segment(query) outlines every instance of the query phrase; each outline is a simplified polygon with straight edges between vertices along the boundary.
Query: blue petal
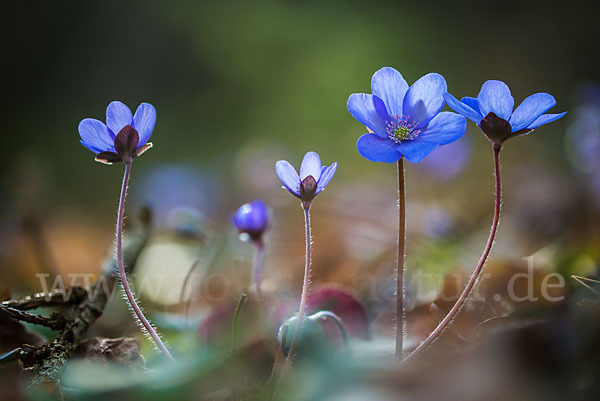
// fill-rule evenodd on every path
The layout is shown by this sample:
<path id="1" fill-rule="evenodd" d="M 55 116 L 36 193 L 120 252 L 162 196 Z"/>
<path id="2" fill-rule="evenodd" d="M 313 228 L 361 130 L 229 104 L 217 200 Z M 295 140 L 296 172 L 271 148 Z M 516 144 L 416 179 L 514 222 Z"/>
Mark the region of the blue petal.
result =
<path id="1" fill-rule="evenodd" d="M 509 121 L 513 132 L 527 128 L 530 124 L 556 104 L 555 98 L 551 95 L 546 93 L 536 93 L 526 98 L 514 111 Z"/>
<path id="2" fill-rule="evenodd" d="M 324 172 L 327 170 L 327 166 L 325 165 L 324 164 L 321 168 L 320 178 L 321 177 L 322 177 Z"/>
<path id="3" fill-rule="evenodd" d="M 504 82 L 496 80 L 489 80 L 484 83 L 478 96 L 478 102 L 481 114 L 486 117 L 490 112 L 494 112 L 499 117 L 508 121 L 512 113 L 514 105 L 514 101 L 509 88 Z"/>
<path id="4" fill-rule="evenodd" d="M 377 71 L 372 78 L 371 85 L 372 93 L 384 102 L 388 115 L 393 117 L 402 116 L 402 106 L 405 95 L 409 87 L 406 81 L 398 71 L 390 67 L 384 67 Z"/>
<path id="5" fill-rule="evenodd" d="M 85 143 L 89 150 L 93 148 L 102 151 L 114 151 L 114 139 L 111 135 L 106 125 L 102 122 L 96 119 L 86 118 L 80 122 L 78 129 L 81 138 Z"/>
<path id="6" fill-rule="evenodd" d="M 334 175 L 336 171 L 337 167 L 337 162 L 335 162 L 323 172 L 318 182 L 317 187 L 317 193 L 321 192 L 327 185 Z"/>
<path id="7" fill-rule="evenodd" d="M 317 181 L 319 180 L 321 172 L 321 161 L 319 155 L 315 152 L 310 151 L 306 153 L 301 164 L 300 171 L 300 181 L 304 180 L 306 177 L 311 176 Z"/>
<path id="8" fill-rule="evenodd" d="M 106 123 L 108 127 L 115 136 L 127 125 L 131 125 L 133 121 L 132 114 L 130 110 L 126 105 L 119 101 L 112 101 L 108 106 L 106 110 Z"/>
<path id="9" fill-rule="evenodd" d="M 261 231 L 265 229 L 269 221 L 268 209 L 262 201 L 257 199 L 250 203 L 244 204 L 237 210 L 233 217 L 233 222 L 236 227 L 237 228 L 242 231 Z"/>
<path id="10" fill-rule="evenodd" d="M 429 142 L 436 142 L 441 145 L 445 145 L 454 141 L 461 137 L 465 133 L 466 127 L 466 120 L 464 116 L 451 112 L 441 112 L 431 120 L 427 127 L 419 133 L 418 138 Z"/>
<path id="11" fill-rule="evenodd" d="M 248 203 L 241 206 L 236 212 L 233 217 L 233 222 L 237 229 L 242 230 L 247 230 L 251 229 L 249 226 L 249 219 L 251 218 L 252 210 L 252 206 Z"/>
<path id="12" fill-rule="evenodd" d="M 257 199 L 252 202 L 251 205 L 253 210 L 252 214 L 248 220 L 249 226 L 252 229 L 257 230 L 261 230 L 265 229 L 268 224 L 269 216 L 269 212 L 267 207 L 261 200 Z"/>
<path id="13" fill-rule="evenodd" d="M 383 102 L 382 101 L 370 94 L 364 94 L 353 94 L 348 98 L 347 107 L 352 116 L 369 129 L 381 137 L 388 137 L 385 130 L 386 126 L 385 122 L 386 118 L 379 115 L 374 104 Z"/>
<path id="14" fill-rule="evenodd" d="M 377 135 L 368 133 L 361 136 L 357 142 L 357 147 L 359 154 L 370 161 L 392 163 L 397 161 L 403 156 L 398 150 L 398 145 L 390 139 L 384 139 L 377 136 Z"/>
<path id="15" fill-rule="evenodd" d="M 563 113 L 555 114 L 546 114 L 539 117 L 532 123 L 526 128 L 529 129 L 533 129 L 537 128 L 542 125 L 552 122 L 561 118 L 568 113 L 564 112 Z"/>
<path id="16" fill-rule="evenodd" d="M 448 93 L 444 93 L 444 98 L 448 106 L 455 111 L 460 114 L 468 118 L 475 123 L 479 124 L 483 118 L 478 111 L 473 109 L 467 104 L 463 102 L 458 101 L 455 97 Z"/>
<path id="17" fill-rule="evenodd" d="M 393 119 L 389 114 L 385 105 L 382 99 L 381 99 L 375 95 L 374 94 L 372 98 L 373 100 L 373 104 L 377 114 L 378 114 L 382 121 L 384 121 L 383 129 L 387 128 L 387 122 L 393 120 Z"/>
<path id="18" fill-rule="evenodd" d="M 428 155 L 436 148 L 440 145 L 438 144 L 440 143 L 421 140 L 417 139 L 410 141 L 405 141 L 401 142 L 398 146 L 400 151 L 409 162 L 413 163 L 417 163 L 419 162 Z"/>
<path id="19" fill-rule="evenodd" d="M 261 200 L 259 199 L 255 199 L 251 204 L 251 205 L 259 215 L 268 217 L 269 212 L 268 208 L 265 203 Z"/>
<path id="20" fill-rule="evenodd" d="M 461 102 L 465 104 L 480 114 L 481 114 L 480 111 L 478 102 L 477 98 L 469 97 L 463 97 L 461 100 Z"/>
<path id="21" fill-rule="evenodd" d="M 298 197 L 300 196 L 300 180 L 298 175 L 294 167 L 288 162 L 284 160 L 281 160 L 277 162 L 275 167 L 277 175 L 286 189 Z"/>
<path id="22" fill-rule="evenodd" d="M 403 106 L 403 115 L 408 118 L 410 122 L 417 123 L 419 127 L 423 127 L 441 110 L 444 105 L 444 99 L 443 94 L 447 91 L 447 86 L 443 76 L 436 73 L 429 73 L 418 80 L 409 88 L 404 99 Z"/>
<path id="23" fill-rule="evenodd" d="M 83 140 L 79 140 L 82 145 L 96 154 L 103 152 L 104 150 L 93 145 L 91 145 L 87 143 Z"/>
<path id="24" fill-rule="evenodd" d="M 133 118 L 133 127 L 137 130 L 139 135 L 139 139 L 138 148 L 146 144 L 150 138 L 155 125 L 156 119 L 156 112 L 155 107 L 148 103 L 141 103 L 138 107 L 135 114 Z"/>

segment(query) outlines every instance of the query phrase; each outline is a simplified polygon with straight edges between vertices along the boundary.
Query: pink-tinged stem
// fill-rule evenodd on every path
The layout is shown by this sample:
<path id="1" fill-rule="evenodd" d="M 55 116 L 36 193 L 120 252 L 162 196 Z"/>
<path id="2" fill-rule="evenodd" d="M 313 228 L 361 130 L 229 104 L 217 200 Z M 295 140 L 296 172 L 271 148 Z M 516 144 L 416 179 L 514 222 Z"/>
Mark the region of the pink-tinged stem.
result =
<path id="1" fill-rule="evenodd" d="M 398 171 L 398 238 L 397 261 L 396 296 L 396 343 L 395 354 L 398 359 L 402 358 L 403 352 L 403 341 L 405 330 L 406 332 L 404 313 L 404 286 L 403 282 L 404 272 L 405 247 L 406 225 L 405 212 L 406 208 L 404 160 L 402 157 L 397 163 Z"/>
<path id="2" fill-rule="evenodd" d="M 305 311 L 309 289 L 311 273 L 311 235 L 310 212 L 310 207 L 304 207 L 305 223 L 306 244 L 305 261 L 305 266 L 303 284 L 299 309 L 297 316 L 297 324 L 290 346 L 290 350 L 287 358 L 288 360 L 293 357 L 295 347 L 303 322 L 305 314 Z"/>
<path id="3" fill-rule="evenodd" d="M 123 255 L 122 235 L 124 215 L 125 203 L 131 169 L 131 161 L 125 163 L 125 167 L 119 203 L 117 223 L 116 234 L 117 257 L 119 273 L 124 290 L 128 300 L 135 314 L 153 340 L 161 351 L 162 351 L 166 358 L 173 362 L 175 361 L 172 355 L 163 343 L 155 329 L 145 317 L 141 309 L 137 303 L 126 276 Z"/>
<path id="4" fill-rule="evenodd" d="M 476 266 L 474 271 L 465 288 L 452 308 L 445 317 L 432 332 L 415 350 L 410 353 L 406 359 L 413 359 L 437 339 L 456 317 L 460 311 L 473 288 L 477 282 L 493 245 L 499 222 L 502 196 L 501 189 L 501 181 L 499 155 L 502 145 L 494 144 L 493 149 L 494 157 L 495 179 L 496 189 L 494 215 L 489 237 L 483 252 Z"/>
<path id="5" fill-rule="evenodd" d="M 256 249 L 255 257 L 254 262 L 252 273 L 254 284 L 255 282 L 256 291 L 258 299 L 262 299 L 262 291 L 261 286 L 262 278 L 262 274 L 264 266 L 265 252 L 265 246 L 262 239 L 254 242 Z"/>
<path id="6" fill-rule="evenodd" d="M 305 311 L 309 289 L 311 273 L 311 235 L 310 212 L 310 204 L 303 206 L 305 221 L 306 245 L 304 278 L 299 309 L 297 316 L 297 320 L 296 327 L 293 334 L 288 354 L 283 364 L 278 382 L 278 385 L 284 376 L 294 354 L 297 340 L 302 326 L 305 314 Z M 277 385 L 275 391 L 277 390 Z"/>

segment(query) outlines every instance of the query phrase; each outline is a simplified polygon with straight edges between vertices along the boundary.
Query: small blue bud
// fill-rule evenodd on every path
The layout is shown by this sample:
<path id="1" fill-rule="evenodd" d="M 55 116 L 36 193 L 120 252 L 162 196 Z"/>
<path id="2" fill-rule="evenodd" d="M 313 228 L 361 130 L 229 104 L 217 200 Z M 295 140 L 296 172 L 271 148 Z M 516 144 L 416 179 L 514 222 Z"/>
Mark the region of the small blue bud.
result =
<path id="1" fill-rule="evenodd" d="M 253 241 L 260 242 L 264 233 L 268 227 L 270 222 L 269 211 L 266 205 L 262 201 L 257 199 L 250 203 L 246 203 L 239 208 L 232 217 L 232 223 L 239 232 L 241 237 L 247 236 Z"/>

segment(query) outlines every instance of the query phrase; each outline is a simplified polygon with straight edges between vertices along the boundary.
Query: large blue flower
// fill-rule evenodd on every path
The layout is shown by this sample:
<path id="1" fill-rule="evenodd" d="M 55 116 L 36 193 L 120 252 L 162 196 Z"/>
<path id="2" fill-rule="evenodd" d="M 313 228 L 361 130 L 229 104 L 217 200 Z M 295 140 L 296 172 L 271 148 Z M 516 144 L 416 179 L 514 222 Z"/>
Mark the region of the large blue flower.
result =
<path id="1" fill-rule="evenodd" d="M 306 153 L 301 164 L 299 175 L 296 170 L 288 161 L 282 160 L 278 161 L 275 166 L 277 175 L 286 189 L 293 195 L 301 199 L 308 204 L 326 187 L 334 175 L 338 164 L 335 162 L 328 167 L 322 165 L 319 155 L 315 152 L 310 151 Z"/>
<path id="2" fill-rule="evenodd" d="M 444 97 L 449 107 L 476 123 L 484 133 L 491 141 L 500 145 L 509 138 L 529 133 L 540 126 L 556 120 L 564 116 L 567 112 L 556 114 L 544 114 L 556 104 L 554 97 L 547 93 L 537 93 L 528 97 L 513 111 L 514 101 L 509 88 L 504 82 L 496 80 L 489 80 L 484 83 L 477 98 L 465 97 L 460 101 L 450 94 L 445 92 Z"/>
<path id="3" fill-rule="evenodd" d="M 134 116 L 126 105 L 118 101 L 112 101 L 106 109 L 106 124 L 96 119 L 88 118 L 81 121 L 78 128 L 82 145 L 96 154 L 96 160 L 108 164 L 118 162 L 138 156 L 153 146 L 148 141 L 153 131 L 156 119 L 156 110 L 150 103 L 141 103 L 138 107 Z"/>
<path id="4" fill-rule="evenodd" d="M 384 67 L 373 75 L 371 84 L 372 94 L 352 94 L 348 99 L 347 108 L 356 119 L 368 128 L 370 132 L 360 137 L 357 143 L 358 152 L 370 161 L 393 163 L 404 157 L 410 162 L 417 163 L 439 146 L 453 142 L 464 134 L 466 127 L 466 120 L 463 116 L 450 112 L 440 112 L 444 105 L 444 94 L 447 88 L 445 80 L 440 74 L 434 73 L 427 74 L 418 80 L 410 87 L 398 71 L 389 67 Z"/>

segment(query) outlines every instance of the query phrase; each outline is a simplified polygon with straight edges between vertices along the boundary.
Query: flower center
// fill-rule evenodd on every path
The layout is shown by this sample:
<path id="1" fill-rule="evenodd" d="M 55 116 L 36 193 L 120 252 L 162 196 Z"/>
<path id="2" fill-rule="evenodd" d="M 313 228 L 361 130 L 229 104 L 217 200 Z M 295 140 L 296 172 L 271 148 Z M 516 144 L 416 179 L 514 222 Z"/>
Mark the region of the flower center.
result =
<path id="1" fill-rule="evenodd" d="M 416 129 L 417 124 L 409 122 L 408 116 L 396 116 L 393 120 L 386 122 L 386 131 L 388 135 L 394 142 L 399 143 L 403 141 L 407 141 L 412 140 L 416 138 L 420 132 L 420 130 Z"/>

